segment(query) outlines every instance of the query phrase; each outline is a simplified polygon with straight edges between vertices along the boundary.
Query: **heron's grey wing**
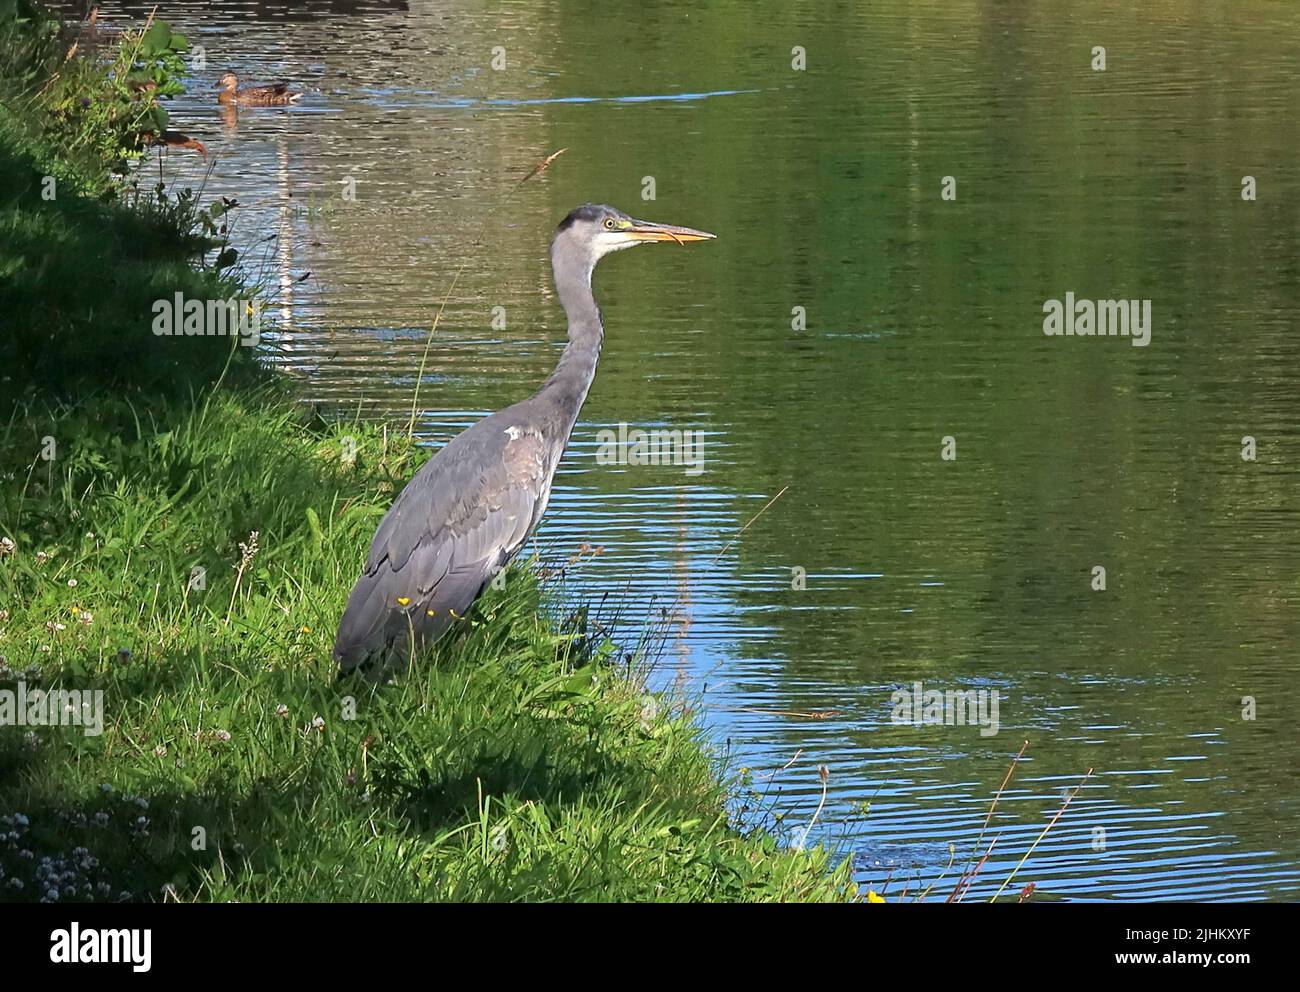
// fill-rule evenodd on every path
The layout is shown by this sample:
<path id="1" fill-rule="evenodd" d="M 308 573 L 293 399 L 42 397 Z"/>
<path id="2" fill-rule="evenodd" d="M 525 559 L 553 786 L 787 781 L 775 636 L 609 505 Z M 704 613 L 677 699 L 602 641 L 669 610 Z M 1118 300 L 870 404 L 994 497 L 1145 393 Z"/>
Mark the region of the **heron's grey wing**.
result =
<path id="1" fill-rule="evenodd" d="M 406 486 L 376 531 L 365 570 L 353 590 L 339 628 L 334 654 L 343 672 L 387 653 L 405 654 L 410 644 L 431 640 L 468 609 L 492 575 L 521 547 L 545 508 L 553 465 L 545 440 L 537 430 L 510 425 L 499 413 L 468 429 L 432 458 Z"/>

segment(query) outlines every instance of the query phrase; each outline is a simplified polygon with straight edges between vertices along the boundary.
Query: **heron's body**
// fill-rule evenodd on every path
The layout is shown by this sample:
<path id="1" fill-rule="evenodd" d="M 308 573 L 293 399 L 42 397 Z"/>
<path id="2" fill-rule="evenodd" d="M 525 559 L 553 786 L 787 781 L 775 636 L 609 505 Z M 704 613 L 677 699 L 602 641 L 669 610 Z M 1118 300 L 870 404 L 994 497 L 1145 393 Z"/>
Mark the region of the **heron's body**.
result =
<path id="1" fill-rule="evenodd" d="M 609 207 L 585 206 L 573 211 L 559 227 L 551 251 L 557 293 L 568 318 L 569 340 L 553 374 L 534 395 L 470 426 L 431 458 L 404 488 L 375 532 L 364 572 L 352 591 L 338 631 L 334 655 L 343 673 L 359 667 L 381 675 L 408 660 L 411 648 L 434 640 L 467 611 L 487 583 L 523 545 L 545 512 L 555 472 L 593 380 L 603 338 L 603 318 L 591 290 L 592 269 L 602 255 L 644 240 L 698 240 L 713 236 L 686 229 L 636 222 Z"/>

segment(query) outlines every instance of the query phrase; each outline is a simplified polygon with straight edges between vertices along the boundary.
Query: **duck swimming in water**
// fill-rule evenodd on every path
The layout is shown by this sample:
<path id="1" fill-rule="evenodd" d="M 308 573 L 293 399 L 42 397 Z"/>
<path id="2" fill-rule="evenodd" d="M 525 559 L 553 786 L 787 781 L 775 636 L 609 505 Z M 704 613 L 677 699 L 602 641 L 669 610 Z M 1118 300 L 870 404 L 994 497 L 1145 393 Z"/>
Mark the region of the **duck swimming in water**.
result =
<path id="1" fill-rule="evenodd" d="M 155 132 L 146 134 L 146 138 L 152 145 L 165 146 L 181 149 L 191 149 L 199 153 L 205 160 L 208 156 L 207 149 L 201 142 L 183 133 L 172 130 L 165 130 L 160 133 Z"/>
<path id="2" fill-rule="evenodd" d="M 303 93 L 289 90 L 287 83 L 282 82 L 266 86 L 240 88 L 237 75 L 232 72 L 225 72 L 220 79 L 217 87 L 221 90 L 218 96 L 219 103 L 227 105 L 233 104 L 260 106 L 279 106 L 291 104 L 301 99 Z"/>

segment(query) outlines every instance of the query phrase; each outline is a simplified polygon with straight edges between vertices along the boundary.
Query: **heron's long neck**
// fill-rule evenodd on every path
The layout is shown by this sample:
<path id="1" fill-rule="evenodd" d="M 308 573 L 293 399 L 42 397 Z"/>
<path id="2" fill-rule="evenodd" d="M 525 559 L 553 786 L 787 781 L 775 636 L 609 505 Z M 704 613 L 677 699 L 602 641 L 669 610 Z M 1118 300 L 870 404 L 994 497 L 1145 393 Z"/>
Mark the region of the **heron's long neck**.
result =
<path id="1" fill-rule="evenodd" d="M 557 292 L 568 319 L 568 342 L 553 373 L 536 395 L 554 406 L 563 420 L 564 436 L 566 440 L 577 418 L 594 378 L 603 337 L 602 316 L 591 289 L 592 267 L 581 262 L 568 261 L 553 250 L 552 259 Z"/>

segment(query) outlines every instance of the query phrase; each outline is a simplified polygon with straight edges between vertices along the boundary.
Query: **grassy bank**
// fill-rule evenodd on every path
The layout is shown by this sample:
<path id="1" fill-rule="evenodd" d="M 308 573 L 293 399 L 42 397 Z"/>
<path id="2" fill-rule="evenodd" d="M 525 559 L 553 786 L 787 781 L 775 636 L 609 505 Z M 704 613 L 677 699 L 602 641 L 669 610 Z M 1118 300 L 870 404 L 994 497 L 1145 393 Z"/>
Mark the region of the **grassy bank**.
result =
<path id="1" fill-rule="evenodd" d="M 330 650 L 334 628 L 378 518 L 426 453 L 371 427 L 319 420 L 225 339 L 153 337 L 150 305 L 179 291 L 199 300 L 248 295 L 220 268 L 196 203 L 163 190 L 138 199 L 116 191 L 110 172 L 130 147 L 125 123 L 111 140 L 79 141 L 86 115 L 60 113 L 77 95 L 47 84 L 64 71 L 93 101 L 121 89 L 84 64 L 71 71 L 38 26 L 0 52 L 0 350 L 0 690 L 102 690 L 103 733 L 88 735 L 80 727 L 0 726 L 0 900 L 429 900 L 434 899 L 835 900 L 853 897 L 844 868 L 832 871 L 823 852 L 782 851 L 766 834 L 737 831 L 726 815 L 727 790 L 696 726 L 674 705 L 646 694 L 633 663 L 586 630 L 580 613 L 560 621 L 542 606 L 543 580 L 523 567 L 411 673 L 381 688 L 335 682 Z M 55 175 L 55 198 L 41 195 Z"/>

